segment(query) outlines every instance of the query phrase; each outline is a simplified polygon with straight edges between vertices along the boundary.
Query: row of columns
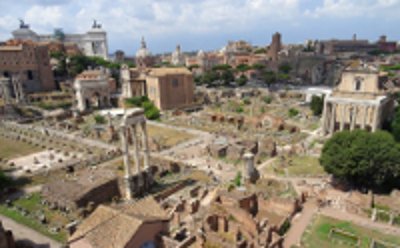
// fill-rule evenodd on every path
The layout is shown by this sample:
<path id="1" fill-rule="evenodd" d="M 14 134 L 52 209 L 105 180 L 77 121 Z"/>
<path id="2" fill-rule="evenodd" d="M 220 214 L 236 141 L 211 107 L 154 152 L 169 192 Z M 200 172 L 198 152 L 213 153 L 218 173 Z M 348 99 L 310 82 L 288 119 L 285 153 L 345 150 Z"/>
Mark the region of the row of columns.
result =
<path id="1" fill-rule="evenodd" d="M 141 163 L 140 165 L 141 158 L 139 150 L 141 146 L 142 150 L 143 160 L 143 167 L 145 171 L 149 168 L 150 159 L 149 155 L 148 140 L 145 120 L 142 121 L 128 126 L 129 125 L 122 124 L 120 128 L 120 135 L 122 146 L 124 166 L 125 168 L 126 195 L 126 197 L 129 201 L 133 197 L 131 181 L 132 175 L 130 159 L 129 143 L 128 138 L 131 138 L 132 143 L 133 147 L 133 156 L 134 162 L 136 167 L 135 172 L 139 177 L 139 185 L 140 185 Z M 140 132 L 141 139 L 138 137 Z"/>
<path id="2" fill-rule="evenodd" d="M 23 85 L 20 79 L 20 75 L 14 75 L 11 80 L 11 86 L 13 90 L 15 95 L 15 99 L 16 103 L 19 103 L 24 101 L 25 100 L 25 96 L 23 88 Z M 10 90 L 10 80 L 9 78 L 5 78 L 0 81 L 0 86 L 2 90 L 2 96 L 5 103 L 7 104 L 11 103 L 12 96 Z"/>
<path id="3" fill-rule="evenodd" d="M 339 130 L 342 131 L 345 129 L 345 125 L 348 124 L 349 126 L 349 130 L 351 131 L 355 129 L 358 123 L 360 123 L 360 128 L 365 130 L 367 126 L 371 126 L 371 131 L 374 132 L 380 127 L 381 121 L 381 113 L 382 109 L 380 105 L 364 104 L 352 104 L 329 102 L 326 101 L 324 104 L 324 111 L 322 121 L 322 126 L 324 134 L 333 134 L 336 130 L 336 123 L 339 122 Z M 372 109 L 374 114 L 372 120 L 368 120 L 370 109 Z M 360 112 L 362 117 L 361 121 L 359 120 Z M 336 111 L 339 107 L 340 112 Z"/>

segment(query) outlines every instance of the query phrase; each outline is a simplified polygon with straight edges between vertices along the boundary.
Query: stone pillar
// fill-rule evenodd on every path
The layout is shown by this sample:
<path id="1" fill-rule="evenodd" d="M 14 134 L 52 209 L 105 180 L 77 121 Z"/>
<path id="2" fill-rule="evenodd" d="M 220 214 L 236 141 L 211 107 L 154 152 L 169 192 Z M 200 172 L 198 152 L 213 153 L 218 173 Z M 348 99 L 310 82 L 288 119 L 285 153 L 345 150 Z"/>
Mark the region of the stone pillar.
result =
<path id="1" fill-rule="evenodd" d="M 372 126 L 372 132 L 375 132 L 377 130 L 379 123 L 379 115 L 380 107 L 379 105 L 375 105 L 374 112 L 374 116 Z"/>
<path id="2" fill-rule="evenodd" d="M 137 124 L 133 126 L 132 125 L 131 132 L 132 140 L 134 148 L 134 160 L 136 168 L 136 173 L 139 175 L 141 171 L 140 164 L 139 146 L 139 141 L 137 135 Z"/>
<path id="3" fill-rule="evenodd" d="M 363 115 L 361 127 L 364 131 L 366 127 L 366 123 L 368 115 L 368 107 L 367 105 L 363 107 Z"/>
<path id="4" fill-rule="evenodd" d="M 124 178 L 125 182 L 126 198 L 127 200 L 131 200 L 132 198 L 131 178 L 131 172 L 129 154 L 129 148 L 127 140 L 127 133 L 128 129 L 124 126 L 122 128 L 121 126 L 120 137 L 122 145 L 123 157 L 123 158 L 125 170 L 125 174 Z"/>
<path id="5" fill-rule="evenodd" d="M 340 131 L 343 131 L 344 130 L 345 120 L 346 122 L 345 117 L 345 113 L 346 105 L 344 104 L 342 104 L 340 105 L 341 109 L 341 113 L 340 124 Z"/>
<path id="6" fill-rule="evenodd" d="M 259 175 L 254 165 L 254 154 L 250 152 L 245 154 L 244 155 L 243 157 L 245 161 L 245 166 L 243 172 L 243 176 L 245 180 L 251 182 L 251 183 L 255 183 L 258 179 Z"/>
<path id="7" fill-rule="evenodd" d="M 15 96 L 16 102 L 19 103 L 20 101 L 19 91 L 16 79 L 14 77 L 12 80 L 12 84 Z"/>
<path id="8" fill-rule="evenodd" d="M 352 132 L 355 128 L 355 127 L 357 116 L 357 106 L 353 106 L 352 109 L 351 113 L 352 117 L 350 125 L 350 129 Z"/>
<path id="9" fill-rule="evenodd" d="M 142 147 L 144 159 L 144 167 L 145 169 L 149 168 L 150 164 L 149 150 L 148 139 L 147 135 L 146 122 L 144 121 L 140 123 L 140 125 L 142 133 Z"/>
<path id="10" fill-rule="evenodd" d="M 324 102 L 324 105 L 322 119 L 322 130 L 324 135 L 326 135 L 328 132 L 327 128 L 328 116 L 328 103 L 326 99 Z"/>
<path id="11" fill-rule="evenodd" d="M 336 104 L 332 103 L 332 107 L 331 116 L 330 122 L 329 133 L 332 134 L 333 134 L 335 130 L 336 114 Z"/>

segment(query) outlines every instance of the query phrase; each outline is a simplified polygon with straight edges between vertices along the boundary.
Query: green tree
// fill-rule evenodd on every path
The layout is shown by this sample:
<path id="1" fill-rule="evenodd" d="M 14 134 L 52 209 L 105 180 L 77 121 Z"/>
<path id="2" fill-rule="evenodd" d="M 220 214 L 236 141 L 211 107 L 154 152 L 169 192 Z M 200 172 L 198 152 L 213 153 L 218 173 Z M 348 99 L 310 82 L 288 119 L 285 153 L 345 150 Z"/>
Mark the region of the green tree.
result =
<path id="1" fill-rule="evenodd" d="M 322 114 L 323 110 L 324 102 L 324 98 L 319 96 L 313 95 L 312 98 L 310 105 L 310 107 L 315 117 L 316 116 L 320 116 Z"/>
<path id="2" fill-rule="evenodd" d="M 256 63 L 258 64 L 254 64 L 250 67 L 253 69 L 259 71 L 263 71 L 264 70 L 266 66 L 264 64 L 260 64 Z"/>
<path id="3" fill-rule="evenodd" d="M 214 71 L 221 71 L 233 69 L 232 68 L 230 65 L 226 64 L 218 64 L 220 65 L 216 65 L 211 69 Z"/>
<path id="4" fill-rule="evenodd" d="M 248 80 L 246 76 L 242 75 L 237 79 L 236 78 L 236 82 L 238 86 L 243 86 L 247 84 Z"/>
<path id="5" fill-rule="evenodd" d="M 292 69 L 291 65 L 288 63 L 283 63 L 279 65 L 279 72 L 283 73 L 284 74 L 289 74 Z"/>
<path id="6" fill-rule="evenodd" d="M 249 65 L 245 64 L 239 64 L 236 68 L 236 70 L 242 73 L 243 73 L 251 69 L 251 67 Z"/>
<path id="7" fill-rule="evenodd" d="M 233 72 L 231 71 L 233 70 L 226 70 L 221 73 L 220 79 L 224 81 L 224 84 L 227 85 L 236 80 L 235 79 Z"/>
<path id="8" fill-rule="evenodd" d="M 275 72 L 271 71 L 266 71 L 262 73 L 261 77 L 264 83 L 269 87 L 272 85 L 270 84 L 275 84 L 277 81 L 277 76 Z"/>
<path id="9" fill-rule="evenodd" d="M 400 142 L 400 109 L 398 106 L 395 111 L 395 114 L 393 119 L 390 124 L 390 131 L 394 138 L 397 142 Z"/>
<path id="10" fill-rule="evenodd" d="M 399 146 L 394 139 L 389 133 L 382 131 L 378 131 L 374 133 L 370 133 L 362 130 L 351 131 L 346 131 L 337 133 L 329 140 L 324 145 L 320 159 L 320 163 L 328 173 L 330 173 L 338 179 L 351 183 L 356 187 L 374 189 L 390 189 L 399 185 L 400 175 L 400 150 Z"/>

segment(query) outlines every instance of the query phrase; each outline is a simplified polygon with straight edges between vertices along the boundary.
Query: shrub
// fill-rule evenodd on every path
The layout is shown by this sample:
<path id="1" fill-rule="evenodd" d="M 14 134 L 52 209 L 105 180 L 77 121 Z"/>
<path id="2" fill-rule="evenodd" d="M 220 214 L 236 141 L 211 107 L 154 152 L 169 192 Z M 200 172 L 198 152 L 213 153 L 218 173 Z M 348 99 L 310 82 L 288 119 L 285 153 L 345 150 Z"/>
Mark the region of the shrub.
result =
<path id="1" fill-rule="evenodd" d="M 104 116 L 98 114 L 94 116 L 95 123 L 98 124 L 102 124 L 106 123 L 106 121 L 104 117 Z"/>
<path id="2" fill-rule="evenodd" d="M 242 176 L 240 170 L 238 173 L 237 171 L 236 177 L 234 179 L 234 184 L 236 187 L 240 187 L 241 186 L 241 182 Z"/>
<path id="3" fill-rule="evenodd" d="M 288 112 L 289 117 L 292 117 L 290 118 L 295 117 L 299 114 L 299 111 L 298 110 L 294 108 L 290 108 Z"/>
<path id="4" fill-rule="evenodd" d="M 270 104 L 272 101 L 272 97 L 270 96 L 265 96 L 261 99 L 265 102 L 263 103 Z"/>
<path id="5" fill-rule="evenodd" d="M 242 106 L 238 106 L 240 107 L 237 107 L 235 111 L 238 113 L 243 113 L 244 111 L 243 107 Z"/>

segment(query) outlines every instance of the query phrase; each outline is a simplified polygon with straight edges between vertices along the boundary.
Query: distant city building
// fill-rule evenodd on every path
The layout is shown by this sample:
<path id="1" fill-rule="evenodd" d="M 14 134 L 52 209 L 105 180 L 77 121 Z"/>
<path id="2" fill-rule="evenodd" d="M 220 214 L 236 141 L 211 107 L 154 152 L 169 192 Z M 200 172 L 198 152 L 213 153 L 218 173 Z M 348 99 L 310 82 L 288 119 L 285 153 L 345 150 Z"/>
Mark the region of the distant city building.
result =
<path id="1" fill-rule="evenodd" d="M 152 68 L 145 72 L 139 70 L 135 68 L 130 68 L 125 67 L 121 70 L 122 88 L 122 97 L 127 98 L 146 95 L 151 100 L 152 100 L 159 109 L 164 110 L 190 107 L 194 101 L 194 82 L 192 73 L 187 69 L 182 67 L 180 68 Z"/>
<path id="2" fill-rule="evenodd" d="M 140 48 L 136 53 L 135 61 L 138 68 L 143 69 L 153 66 L 154 62 L 154 59 L 150 51 L 147 47 L 146 41 L 145 40 L 143 36 L 141 42 L 141 46 Z"/>
<path id="3" fill-rule="evenodd" d="M 121 63 L 124 62 L 125 58 L 125 54 L 124 51 L 120 50 L 117 50 L 115 53 L 114 61 L 117 62 Z"/>
<path id="4" fill-rule="evenodd" d="M 47 46 L 30 41 L 26 41 L 10 40 L 0 47 L 0 76 L 12 79 L 18 77 L 18 80 L 21 82 L 24 93 L 28 93 L 44 91 L 50 91 L 56 88 L 50 64 L 50 60 Z M 12 93 L 16 95 L 16 92 Z"/>
<path id="5" fill-rule="evenodd" d="M 171 58 L 171 64 L 175 66 L 184 66 L 185 64 L 185 57 L 183 53 L 182 54 L 180 45 L 177 45 L 176 50 L 172 53 Z"/>
<path id="6" fill-rule="evenodd" d="M 279 57 L 278 58 L 279 53 L 281 50 L 282 49 L 281 34 L 277 32 L 272 37 L 272 41 L 269 47 L 268 51 L 268 55 L 270 59 L 270 60 L 274 61 L 278 61 Z"/>
<path id="7" fill-rule="evenodd" d="M 337 131 L 347 130 L 362 129 L 374 132 L 378 129 L 382 127 L 383 122 L 391 116 L 393 109 L 393 104 L 390 98 L 384 89 L 384 83 L 387 78 L 379 73 L 378 69 L 364 65 L 356 67 L 349 67 L 343 72 L 340 84 L 334 89 L 332 94 L 327 96 L 325 99 L 322 121 L 322 126 L 324 134 L 332 134 Z"/>
<path id="8" fill-rule="evenodd" d="M 379 51 L 393 53 L 391 52 L 395 52 L 397 49 L 397 42 L 395 41 L 387 41 L 387 37 L 384 35 L 382 35 L 379 40 L 378 43 L 378 47 Z"/>
<path id="9" fill-rule="evenodd" d="M 321 53 L 325 55 L 349 54 L 350 55 L 354 54 L 367 53 L 378 49 L 378 48 L 377 44 L 372 44 L 367 40 L 358 40 L 356 35 L 353 35 L 353 39 L 349 40 L 335 40 L 321 41 L 319 45 L 317 50 Z"/>
<path id="10" fill-rule="evenodd" d="M 87 33 L 83 34 L 64 34 L 61 29 L 55 30 L 55 34 L 38 34 L 30 29 L 29 25 L 25 24 L 21 19 L 20 28 L 12 32 L 14 38 L 20 40 L 30 40 L 36 42 L 52 42 L 59 41 L 65 43 L 73 43 L 77 44 L 79 48 L 85 55 L 90 56 L 97 56 L 108 60 L 108 49 L 107 34 L 102 28 L 102 26 L 95 21 L 94 22 L 91 29 Z"/>

